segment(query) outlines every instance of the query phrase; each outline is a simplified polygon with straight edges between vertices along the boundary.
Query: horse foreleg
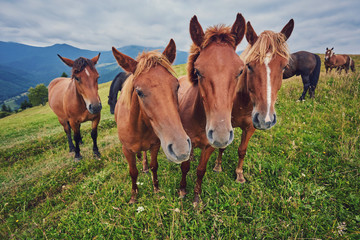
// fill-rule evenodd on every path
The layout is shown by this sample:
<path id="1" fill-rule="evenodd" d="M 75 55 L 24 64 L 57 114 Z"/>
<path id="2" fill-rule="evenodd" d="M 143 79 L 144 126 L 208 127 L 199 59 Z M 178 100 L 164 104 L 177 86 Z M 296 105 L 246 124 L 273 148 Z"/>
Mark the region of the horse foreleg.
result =
<path id="1" fill-rule="evenodd" d="M 180 184 L 180 188 L 179 197 L 181 198 L 185 197 L 187 193 L 186 192 L 186 184 L 187 186 L 186 178 L 187 174 L 190 169 L 190 161 L 194 161 L 189 159 L 189 160 L 186 161 L 181 163 L 182 178 Z"/>
<path id="2" fill-rule="evenodd" d="M 75 149 L 75 161 L 79 161 L 82 157 L 80 153 L 80 148 L 79 146 L 81 138 L 80 129 L 80 124 L 75 122 L 71 122 L 73 121 L 69 122 L 72 130 L 74 131 Z"/>
<path id="3" fill-rule="evenodd" d="M 150 164 L 150 168 L 153 174 L 153 182 L 154 192 L 158 192 L 159 191 L 158 180 L 157 172 L 158 168 L 158 164 L 157 157 L 160 147 L 160 142 L 156 144 L 152 146 L 151 146 L 150 150 L 151 158 Z"/>
<path id="4" fill-rule="evenodd" d="M 143 160 L 142 158 L 143 171 L 144 173 L 148 173 L 149 171 L 148 164 L 147 155 L 146 151 L 143 151 L 143 157 L 142 155 Z"/>
<path id="5" fill-rule="evenodd" d="M 127 161 L 128 161 L 129 167 L 129 172 L 131 177 L 132 183 L 131 198 L 129 202 L 131 204 L 135 203 L 138 191 L 137 180 L 138 175 L 138 171 L 136 165 L 136 159 L 135 154 L 127 149 L 123 146 L 122 149 Z"/>
<path id="6" fill-rule="evenodd" d="M 194 206 L 196 207 L 200 200 L 201 189 L 202 181 L 206 171 L 207 163 L 209 159 L 210 156 L 215 149 L 209 145 L 202 149 L 200 160 L 197 169 L 197 179 L 194 191 Z"/>
<path id="7" fill-rule="evenodd" d="M 308 75 L 301 75 L 304 88 L 303 92 L 300 98 L 298 99 L 301 101 L 305 99 L 306 92 L 307 92 L 310 86 L 310 79 Z"/>
<path id="8" fill-rule="evenodd" d="M 215 162 L 215 167 L 214 165 L 213 171 L 218 172 L 222 172 L 222 157 L 225 150 L 225 148 L 220 148 L 219 151 L 218 156 Z"/>
<path id="9" fill-rule="evenodd" d="M 59 121 L 63 126 L 65 133 L 66 133 L 69 147 L 69 152 L 73 152 L 75 151 L 75 147 L 72 140 L 71 133 L 71 129 L 70 125 L 68 121 L 63 121 L 59 119 Z"/>
<path id="10" fill-rule="evenodd" d="M 254 134 L 255 130 L 255 129 L 251 123 L 247 129 L 243 129 L 241 137 L 241 141 L 240 145 L 238 149 L 238 155 L 239 159 L 238 161 L 238 165 L 236 169 L 236 182 L 243 183 L 246 181 L 243 174 L 243 164 L 247 149 L 248 143 L 252 135 Z"/>
<path id="11" fill-rule="evenodd" d="M 101 156 L 101 155 L 98 149 L 97 142 L 97 135 L 98 137 L 97 127 L 99 123 L 100 119 L 100 116 L 92 122 L 92 128 L 91 135 L 93 142 L 93 153 L 95 157 L 100 158 Z"/>

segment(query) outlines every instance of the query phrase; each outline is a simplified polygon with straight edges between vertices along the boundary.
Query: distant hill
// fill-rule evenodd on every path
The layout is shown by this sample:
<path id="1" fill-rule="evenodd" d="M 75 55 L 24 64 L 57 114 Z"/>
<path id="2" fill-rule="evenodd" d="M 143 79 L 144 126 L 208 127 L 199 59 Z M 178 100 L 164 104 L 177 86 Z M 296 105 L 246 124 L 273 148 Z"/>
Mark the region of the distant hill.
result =
<path id="1" fill-rule="evenodd" d="M 59 76 L 65 71 L 69 76 L 71 69 L 61 62 L 57 54 L 71 59 L 75 59 L 81 56 L 87 58 L 91 58 L 97 55 L 100 51 L 92 51 L 78 48 L 65 44 L 57 44 L 46 47 L 37 47 L 11 42 L 0 42 L 0 103 L 7 99 L 25 92 L 31 87 L 35 87 L 39 83 L 49 84 L 51 80 Z M 97 65 L 97 69 L 100 75 L 99 83 L 111 81 L 122 69 L 118 66 L 113 56 L 111 49 L 108 51 L 101 51 L 100 60 Z M 163 50 L 163 48 L 152 48 L 132 45 L 118 48 L 120 51 L 134 58 L 140 53 L 146 50 L 151 50 L 158 49 Z M 188 54 L 179 50 L 175 61 L 175 65 L 179 64 L 186 63 Z"/>

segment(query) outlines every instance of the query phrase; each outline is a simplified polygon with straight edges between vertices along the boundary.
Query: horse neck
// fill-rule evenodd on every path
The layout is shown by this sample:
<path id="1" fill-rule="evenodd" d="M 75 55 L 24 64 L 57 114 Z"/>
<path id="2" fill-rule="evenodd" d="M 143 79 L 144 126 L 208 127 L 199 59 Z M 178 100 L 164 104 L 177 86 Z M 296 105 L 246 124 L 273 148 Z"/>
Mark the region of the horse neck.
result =
<path id="1" fill-rule="evenodd" d="M 86 109 L 86 105 L 85 101 L 82 96 L 79 92 L 76 86 L 75 81 L 76 80 L 71 79 L 71 81 L 69 85 L 68 91 L 70 99 L 71 104 L 73 105 L 77 105 L 77 108 L 85 107 Z"/>

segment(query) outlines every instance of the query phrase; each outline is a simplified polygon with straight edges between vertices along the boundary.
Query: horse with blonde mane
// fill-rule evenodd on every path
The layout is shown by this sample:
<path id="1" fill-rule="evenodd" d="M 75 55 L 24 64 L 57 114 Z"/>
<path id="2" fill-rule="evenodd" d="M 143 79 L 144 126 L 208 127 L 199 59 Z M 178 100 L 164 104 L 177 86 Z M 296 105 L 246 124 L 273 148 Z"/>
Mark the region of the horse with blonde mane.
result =
<path id="1" fill-rule="evenodd" d="M 151 155 L 150 168 L 153 174 L 153 180 L 154 192 L 158 191 L 158 184 L 157 171 L 158 167 L 157 156 L 161 145 L 166 156 L 171 162 L 178 163 L 188 160 L 191 149 L 191 143 L 189 138 L 185 132 L 182 125 L 178 110 L 178 102 L 177 93 L 179 86 L 178 80 L 173 76 L 174 72 L 170 65 L 175 60 L 176 52 L 176 46 L 172 38 L 163 53 L 152 51 L 139 55 L 136 60 L 120 52 L 113 47 L 112 50 L 115 58 L 120 66 L 126 71 L 132 74 L 126 80 L 115 108 L 115 119 L 117 124 L 118 136 L 122 144 L 122 149 L 127 161 L 129 165 L 129 170 L 132 181 L 132 187 L 130 203 L 134 203 L 138 192 L 137 181 L 138 171 L 136 167 L 136 153 L 149 150 Z"/>
<path id="2" fill-rule="evenodd" d="M 87 121 L 92 121 L 92 128 L 91 135 L 93 142 L 93 152 L 96 157 L 100 157 L 100 155 L 97 144 L 97 127 L 100 121 L 100 112 L 102 108 L 101 101 L 98 92 L 98 81 L 99 75 L 95 67 L 100 55 L 100 54 L 90 60 L 86 58 L 80 57 L 74 61 L 70 59 L 62 57 L 58 55 L 61 60 L 68 66 L 72 68 L 72 74 L 71 78 L 56 78 L 48 85 L 48 92 L 49 106 L 57 116 L 60 123 L 63 127 L 68 139 L 68 143 L 70 151 L 71 152 L 75 151 L 75 160 L 78 161 L 82 158 L 80 151 L 79 145 L 81 141 L 80 126 L 81 123 Z M 74 146 L 71 135 L 71 129 L 74 133 L 75 146 Z"/>
<path id="3" fill-rule="evenodd" d="M 233 141 L 234 137 L 233 128 L 231 124 L 231 112 L 233 108 L 233 100 L 235 96 L 236 85 L 239 77 L 243 69 L 244 65 L 236 53 L 236 48 L 243 38 L 245 31 L 245 20 L 241 14 L 237 14 L 234 24 L 230 27 L 223 25 L 219 25 L 209 28 L 204 32 L 195 15 L 190 22 L 190 33 L 193 43 L 191 48 L 187 66 L 188 76 L 180 78 L 179 101 L 180 116 L 185 130 L 190 137 L 194 147 L 201 148 L 201 155 L 197 171 L 197 179 L 194 191 L 194 205 L 198 204 L 201 191 L 202 180 L 205 173 L 208 160 L 215 148 L 225 147 Z M 180 197 L 186 196 L 186 176 L 190 168 L 190 161 L 181 163 L 182 177 L 180 184 Z"/>
<path id="4" fill-rule="evenodd" d="M 272 31 L 265 31 L 258 36 L 249 22 L 247 23 L 246 38 L 249 44 L 240 57 L 244 60 L 246 66 L 239 80 L 238 91 L 234 103 L 232 113 L 232 126 L 242 128 L 241 142 L 238 148 L 238 164 L 236 170 L 236 181 L 242 183 L 246 181 L 243 174 L 243 165 L 249 140 L 255 131 L 255 129 L 264 130 L 270 129 L 276 124 L 277 118 L 275 111 L 275 103 L 277 98 L 277 94 L 282 84 L 283 72 L 289 60 L 290 55 L 286 41 L 290 36 L 294 27 L 294 21 L 291 19 L 284 27 L 279 34 Z M 222 171 L 221 162 L 222 164 L 222 156 L 225 149 L 221 147 L 213 170 L 218 172 Z"/>

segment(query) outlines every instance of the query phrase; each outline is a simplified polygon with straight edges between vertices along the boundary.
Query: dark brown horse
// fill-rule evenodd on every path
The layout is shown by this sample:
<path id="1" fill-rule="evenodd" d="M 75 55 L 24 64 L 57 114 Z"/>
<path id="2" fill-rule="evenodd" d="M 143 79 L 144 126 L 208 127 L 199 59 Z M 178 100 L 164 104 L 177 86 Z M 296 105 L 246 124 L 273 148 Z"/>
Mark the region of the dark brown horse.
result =
<path id="1" fill-rule="evenodd" d="M 294 21 L 291 19 L 284 27 L 279 34 L 271 31 L 265 31 L 258 36 L 248 21 L 247 25 L 246 38 L 249 43 L 248 47 L 244 51 L 241 56 L 246 64 L 244 71 L 240 77 L 239 84 L 239 90 L 234 101 L 232 116 L 232 126 L 242 128 L 241 142 L 238 151 L 238 164 L 236 170 L 236 182 L 245 183 L 243 172 L 243 164 L 249 140 L 255 131 L 255 128 L 261 130 L 269 129 L 275 125 L 277 119 L 274 106 L 277 98 L 277 94 L 282 84 L 283 71 L 288 63 L 290 54 L 289 53 L 286 41 L 290 36 L 294 27 Z M 219 153 L 214 169 L 216 171 L 222 171 L 221 164 L 224 149 L 220 149 Z"/>
<path id="2" fill-rule="evenodd" d="M 56 78 L 49 84 L 48 93 L 49 104 L 51 108 L 57 116 L 67 135 L 70 152 L 75 151 L 75 160 L 80 160 L 81 158 L 79 144 L 81 140 L 80 129 L 80 123 L 87 121 L 92 121 L 92 127 L 91 136 L 93 140 L 93 152 L 95 156 L 100 157 L 97 144 L 97 129 L 100 119 L 100 112 L 102 108 L 101 101 L 98 92 L 98 81 L 99 75 L 95 67 L 95 65 L 98 61 L 100 54 L 90 60 L 82 57 L 79 58 L 74 61 L 70 59 L 62 57 L 58 55 L 63 62 L 70 67 L 72 67 L 72 74 L 71 78 Z M 74 132 L 75 148 L 72 141 L 71 134 L 71 128 Z"/>
<path id="3" fill-rule="evenodd" d="M 354 62 L 350 56 L 344 54 L 340 55 L 336 55 L 332 48 L 330 49 L 326 48 L 325 56 L 325 60 L 326 74 L 328 71 L 329 66 L 331 72 L 331 68 L 337 68 L 337 69 L 340 75 L 343 68 L 347 74 L 350 68 L 353 72 L 355 72 L 355 66 Z"/>
<path id="4" fill-rule="evenodd" d="M 113 53 L 119 65 L 126 71 L 133 74 L 126 81 L 115 108 L 115 119 L 117 123 L 118 132 L 118 136 L 122 144 L 122 149 L 129 165 L 129 170 L 132 181 L 132 190 L 130 203 L 135 203 L 138 190 L 137 182 L 138 171 L 136 167 L 136 153 L 143 151 L 150 150 L 151 157 L 150 168 L 153 173 L 153 185 L 156 193 L 158 190 L 158 184 L 157 171 L 158 167 L 157 156 L 161 145 L 164 152 L 168 159 L 173 162 L 178 163 L 188 160 L 191 149 L 191 143 L 182 126 L 178 110 L 178 100 L 177 93 L 179 86 L 178 80 L 172 75 L 173 71 L 171 67 L 176 55 L 176 48 L 175 43 L 172 38 L 162 54 L 160 52 L 154 51 L 142 54 L 135 60 L 121 53 L 113 47 Z"/>
<path id="5" fill-rule="evenodd" d="M 321 64 L 321 60 L 319 56 L 315 54 L 305 51 L 301 51 L 291 54 L 290 57 L 289 64 L 287 65 L 283 74 L 283 79 L 286 79 L 296 75 L 296 76 L 301 75 L 302 80 L 304 88 L 302 95 L 299 99 L 300 101 L 304 100 L 308 89 L 309 91 L 310 98 L 313 98 L 315 94 L 315 90 L 319 79 Z"/>
<path id="6" fill-rule="evenodd" d="M 180 84 L 179 95 L 180 116 L 185 130 L 190 137 L 194 147 L 201 148 L 201 155 L 197 171 L 197 179 L 194 194 L 194 203 L 197 204 L 200 196 L 202 180 L 205 173 L 208 160 L 215 148 L 225 147 L 233 141 L 234 135 L 233 129 L 231 123 L 231 112 L 233 108 L 233 101 L 235 96 L 238 79 L 243 69 L 244 65 L 238 56 L 235 51 L 237 46 L 243 38 L 245 31 L 245 21 L 242 15 L 238 14 L 235 22 L 232 27 L 221 25 L 208 28 L 205 34 L 195 15 L 190 22 L 190 33 L 193 43 L 191 47 L 187 68 L 189 76 L 179 79 Z M 190 168 L 190 160 L 181 164 L 182 178 L 180 185 L 180 196 L 185 196 L 186 192 L 186 176 Z"/>

